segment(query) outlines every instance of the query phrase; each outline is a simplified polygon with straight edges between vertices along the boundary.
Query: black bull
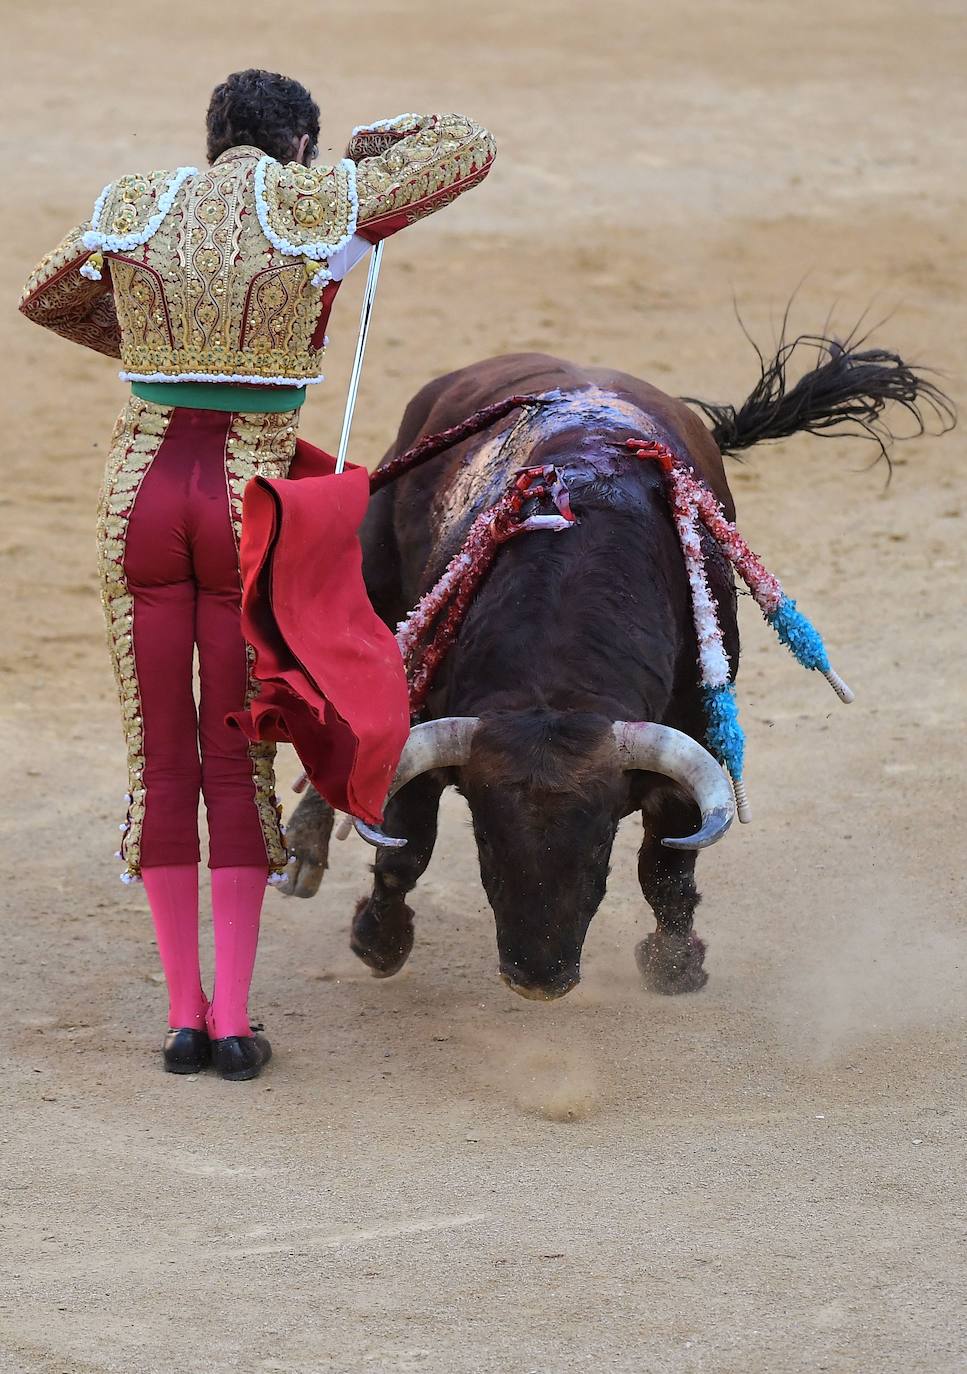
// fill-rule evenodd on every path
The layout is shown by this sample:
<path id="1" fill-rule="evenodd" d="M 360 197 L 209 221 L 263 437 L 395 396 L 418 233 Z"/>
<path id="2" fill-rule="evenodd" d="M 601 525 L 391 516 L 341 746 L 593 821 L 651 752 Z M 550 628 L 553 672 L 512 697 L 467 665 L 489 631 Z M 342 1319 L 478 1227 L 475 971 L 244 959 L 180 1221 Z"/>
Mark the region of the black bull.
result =
<path id="1" fill-rule="evenodd" d="M 451 427 L 479 408 L 516 393 L 550 393 L 550 403 L 516 427 L 512 415 L 376 494 L 362 529 L 366 584 L 377 613 L 394 628 L 458 550 L 475 515 L 495 501 L 517 468 L 552 462 L 565 477 L 578 524 L 562 533 L 526 533 L 502 548 L 437 676 L 424 718 L 479 717 L 469 757 L 462 767 L 424 771 L 392 798 L 386 809 L 385 832 L 407 838 L 405 848 L 378 850 L 372 894 L 357 907 L 352 930 L 352 950 L 381 977 L 400 970 L 413 946 L 413 914 L 405 899 L 428 865 L 436 838 L 439 798 L 447 784 L 455 784 L 469 803 L 483 884 L 495 915 L 501 977 L 521 995 L 553 999 L 578 983 L 584 938 L 605 891 L 613 840 L 621 818 L 640 811 L 645 831 L 637 865 L 640 884 L 658 927 L 635 951 L 647 985 L 666 994 L 698 989 L 705 983 L 704 946 L 691 929 L 699 898 L 694 881 L 695 851 L 663 848 L 662 836 L 690 834 L 700 823 L 695 800 L 658 773 L 622 769 L 612 731 L 614 721 L 660 722 L 700 741 L 704 735 L 690 597 L 682 556 L 657 464 L 637 461 L 623 445 L 628 437 L 659 437 L 691 465 L 735 517 L 721 453 L 802 430 L 822 430 L 842 420 L 886 438 L 878 417 L 886 400 L 898 400 L 924 428 L 918 403 L 926 401 L 948 419 L 945 397 L 892 354 L 817 341 L 821 362 L 796 387 L 786 390 L 784 367 L 793 346 L 784 344 L 741 409 L 699 406 L 713 423 L 711 430 L 688 405 L 633 377 L 538 354 L 493 358 L 430 382 L 411 400 L 385 464 L 424 435 Z M 312 792 L 298 806 L 287 830 L 291 859 L 285 890 L 306 897 L 316 892 L 326 864 L 333 812 Z M 707 567 L 734 672 L 739 654 L 735 593 L 729 568 L 710 544 Z"/>

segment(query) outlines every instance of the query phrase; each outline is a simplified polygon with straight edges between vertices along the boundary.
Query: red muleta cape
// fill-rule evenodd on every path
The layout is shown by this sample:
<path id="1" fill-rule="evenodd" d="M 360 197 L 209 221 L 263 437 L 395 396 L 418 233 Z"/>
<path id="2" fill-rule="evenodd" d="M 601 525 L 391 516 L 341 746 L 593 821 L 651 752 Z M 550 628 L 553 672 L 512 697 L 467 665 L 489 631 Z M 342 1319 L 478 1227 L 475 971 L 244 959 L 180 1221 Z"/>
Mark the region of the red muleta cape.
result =
<path id="1" fill-rule="evenodd" d="M 262 688 L 248 709 L 227 717 L 251 740 L 291 742 L 316 790 L 334 807 L 378 826 L 385 798 L 409 732 L 409 701 L 404 667 L 394 637 L 372 608 L 364 586 L 358 530 L 369 500 L 369 473 L 350 464 L 337 477 L 334 457 L 299 439 L 288 479 L 252 478 L 244 492 L 240 562 L 243 586 L 241 629 L 255 653 L 254 674 Z"/>

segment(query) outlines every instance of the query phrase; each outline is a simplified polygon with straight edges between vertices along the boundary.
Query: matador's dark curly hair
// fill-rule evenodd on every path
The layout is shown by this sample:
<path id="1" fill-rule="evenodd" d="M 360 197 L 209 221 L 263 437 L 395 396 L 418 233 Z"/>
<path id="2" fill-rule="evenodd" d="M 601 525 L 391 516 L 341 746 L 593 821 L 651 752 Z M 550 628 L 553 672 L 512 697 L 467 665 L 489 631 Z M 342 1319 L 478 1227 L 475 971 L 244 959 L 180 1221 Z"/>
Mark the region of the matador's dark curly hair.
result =
<path id="1" fill-rule="evenodd" d="M 293 159 L 295 145 L 306 132 L 310 139 L 307 161 L 316 156 L 320 126 L 320 110 L 308 90 L 297 81 L 281 74 L 255 69 L 248 69 L 231 75 L 213 91 L 207 115 L 207 153 L 210 163 L 230 147 L 242 145 L 256 146 L 278 161 L 287 162 Z"/>

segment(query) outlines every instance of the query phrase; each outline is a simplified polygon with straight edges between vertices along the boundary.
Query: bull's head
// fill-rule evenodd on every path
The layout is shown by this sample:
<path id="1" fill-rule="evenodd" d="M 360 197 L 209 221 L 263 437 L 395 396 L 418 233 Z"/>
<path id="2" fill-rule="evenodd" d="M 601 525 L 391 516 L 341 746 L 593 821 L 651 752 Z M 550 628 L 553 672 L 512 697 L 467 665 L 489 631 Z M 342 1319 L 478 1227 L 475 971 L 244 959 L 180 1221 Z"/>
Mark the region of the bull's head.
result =
<path id="1" fill-rule="evenodd" d="M 717 762 L 692 738 L 668 727 L 646 723 L 611 722 L 595 714 L 528 711 L 485 718 L 459 717 L 440 719 L 413 728 L 389 795 L 420 774 L 434 769 L 460 768 L 460 786 L 470 804 L 483 884 L 495 915 L 501 976 L 517 992 L 530 998 L 551 999 L 564 995 L 579 981 L 581 952 L 588 928 L 604 894 L 612 846 L 619 820 L 629 810 L 627 772 L 640 770 L 672 778 L 694 799 L 703 817 L 699 831 L 688 837 L 663 839 L 669 847 L 698 849 L 715 842 L 729 827 L 735 812 L 731 786 Z M 373 843 L 401 844 L 357 822 L 361 834 Z"/>

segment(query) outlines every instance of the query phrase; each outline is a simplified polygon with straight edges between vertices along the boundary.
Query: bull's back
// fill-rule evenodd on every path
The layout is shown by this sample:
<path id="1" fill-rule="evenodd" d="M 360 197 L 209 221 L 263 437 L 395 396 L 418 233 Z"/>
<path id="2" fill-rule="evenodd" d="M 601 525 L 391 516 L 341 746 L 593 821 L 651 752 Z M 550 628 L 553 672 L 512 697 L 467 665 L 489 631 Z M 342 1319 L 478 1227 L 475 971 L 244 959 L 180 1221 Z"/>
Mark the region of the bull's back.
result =
<path id="1" fill-rule="evenodd" d="M 559 399 L 521 436 L 519 454 L 506 442 L 518 418 L 514 413 L 378 493 L 371 504 L 363 530 L 366 577 L 376 607 L 388 622 L 400 617 L 458 544 L 475 512 L 498 496 L 508 472 L 528 461 L 554 461 L 558 452 L 597 463 L 605 451 L 614 464 L 635 464 L 633 456 L 620 451 L 624 438 L 653 433 L 666 436 L 676 451 L 687 458 L 733 514 L 721 455 L 706 426 L 685 404 L 642 379 L 610 369 L 580 366 L 548 354 L 525 353 L 495 356 L 433 380 L 415 395 L 405 410 L 397 437 L 382 462 L 395 458 L 423 436 L 453 427 L 484 407 L 512 395 L 553 393 Z"/>

